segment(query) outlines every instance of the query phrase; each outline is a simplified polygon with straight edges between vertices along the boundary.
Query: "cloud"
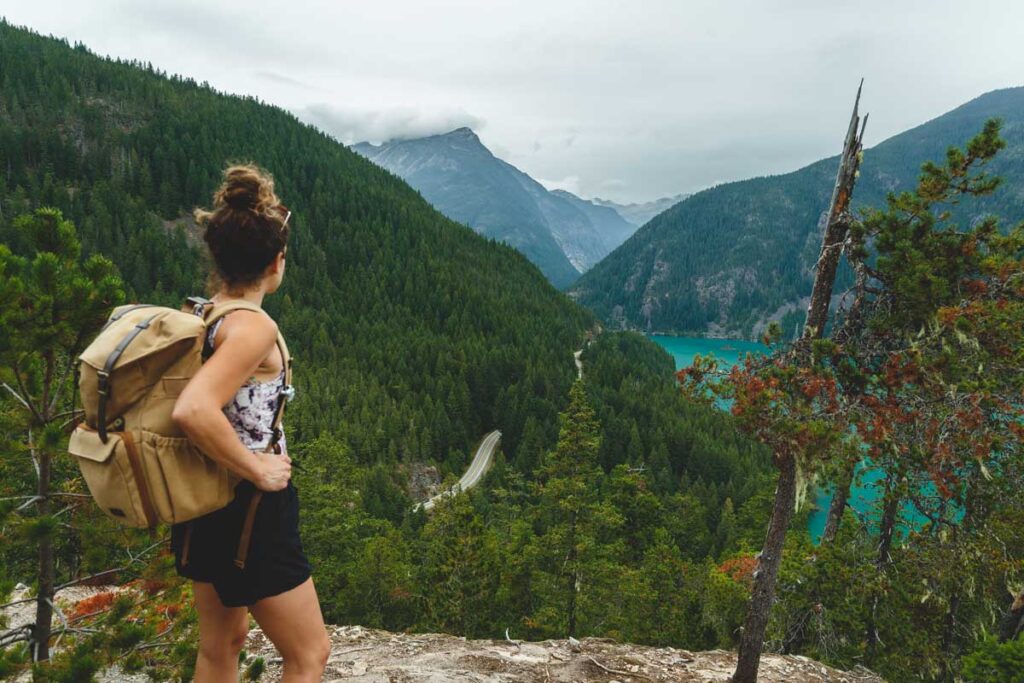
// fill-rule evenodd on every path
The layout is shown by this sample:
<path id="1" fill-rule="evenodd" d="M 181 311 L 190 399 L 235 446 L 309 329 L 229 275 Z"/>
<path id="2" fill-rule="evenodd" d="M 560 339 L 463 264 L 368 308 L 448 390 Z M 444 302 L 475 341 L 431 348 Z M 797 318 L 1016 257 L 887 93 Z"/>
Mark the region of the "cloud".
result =
<path id="1" fill-rule="evenodd" d="M 620 190 L 629 186 L 624 180 L 617 178 L 610 178 L 601 181 L 598 183 L 598 187 L 603 190 Z"/>
<path id="2" fill-rule="evenodd" d="M 293 111 L 299 119 L 316 126 L 345 144 L 367 141 L 376 144 L 392 140 L 409 139 L 444 133 L 462 127 L 468 127 L 477 131 L 485 125 L 484 120 L 461 109 L 436 109 L 426 110 L 410 107 L 395 107 L 384 109 L 367 109 L 340 106 L 320 101 Z"/>
<path id="3" fill-rule="evenodd" d="M 866 77 L 863 110 L 871 112 L 867 146 L 936 116 L 988 90 L 1020 84 L 1024 63 L 1019 37 L 1024 11 L 1021 0 L 991 0 L 981 13 L 974 3 L 874 0 L 844 5 L 798 0 L 770 3 L 747 0 L 706 1 L 526 0 L 487 2 L 460 0 L 365 2 L 247 0 L 244 6 L 230 0 L 0 0 L 6 18 L 14 23 L 82 42 L 99 54 L 142 60 L 230 93 L 253 95 L 290 111 L 346 143 L 414 137 L 487 124 L 483 142 L 498 155 L 534 177 L 558 179 L 553 184 L 630 203 L 691 191 L 722 181 L 789 171 L 838 152 L 858 81 Z M 950 50 L 971 35 L 985 35 L 985 50 Z"/>
<path id="4" fill-rule="evenodd" d="M 548 190 L 565 190 L 579 196 L 581 191 L 580 186 L 580 178 L 574 174 L 558 180 L 550 180 L 539 178 L 534 178 Z"/>
<path id="5" fill-rule="evenodd" d="M 253 74 L 266 80 L 307 90 L 322 90 L 322 88 L 271 70 L 257 70 Z"/>

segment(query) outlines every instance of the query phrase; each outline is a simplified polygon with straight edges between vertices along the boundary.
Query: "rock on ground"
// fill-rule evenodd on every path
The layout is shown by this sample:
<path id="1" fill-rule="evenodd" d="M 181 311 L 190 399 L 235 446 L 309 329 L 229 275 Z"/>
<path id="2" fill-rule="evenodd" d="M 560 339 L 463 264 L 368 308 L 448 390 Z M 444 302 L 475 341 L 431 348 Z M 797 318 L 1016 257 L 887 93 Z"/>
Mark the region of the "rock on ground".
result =
<path id="1" fill-rule="evenodd" d="M 464 683 L 472 682 L 523 683 L 573 682 L 618 683 L 727 681 L 735 666 L 736 653 L 724 651 L 694 652 L 668 647 L 651 647 L 617 643 L 608 639 L 588 638 L 579 641 L 551 640 L 540 642 L 513 642 L 498 640 L 472 640 L 444 634 L 400 634 L 354 626 L 331 628 L 332 651 L 323 680 L 371 683 Z M 880 677 L 864 669 L 848 672 L 841 672 L 801 656 L 766 654 L 761 661 L 759 683 L 885 683 Z M 281 681 L 281 661 L 274 647 L 258 628 L 250 633 L 246 649 L 250 655 L 263 657 L 267 665 L 262 681 Z"/>

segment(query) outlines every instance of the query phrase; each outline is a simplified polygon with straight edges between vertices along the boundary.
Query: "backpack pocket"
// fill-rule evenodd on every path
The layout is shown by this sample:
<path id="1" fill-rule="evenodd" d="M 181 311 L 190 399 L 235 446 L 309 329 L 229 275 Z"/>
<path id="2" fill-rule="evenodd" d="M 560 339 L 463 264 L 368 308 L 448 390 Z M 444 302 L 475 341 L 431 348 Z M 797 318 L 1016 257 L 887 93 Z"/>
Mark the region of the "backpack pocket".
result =
<path id="1" fill-rule="evenodd" d="M 142 430 L 139 434 L 139 446 L 159 514 L 162 520 L 168 523 L 185 522 L 226 506 L 234 497 L 234 489 L 240 478 L 208 457 L 195 447 L 187 437 L 170 437 Z"/>
<path id="2" fill-rule="evenodd" d="M 98 432 L 81 424 L 72 433 L 68 448 L 71 455 L 75 457 L 91 494 L 96 502 L 105 513 L 123 524 L 136 527 L 155 526 L 158 520 L 149 491 L 149 486 L 137 447 L 129 433 L 108 432 L 106 444 L 100 438 Z"/>

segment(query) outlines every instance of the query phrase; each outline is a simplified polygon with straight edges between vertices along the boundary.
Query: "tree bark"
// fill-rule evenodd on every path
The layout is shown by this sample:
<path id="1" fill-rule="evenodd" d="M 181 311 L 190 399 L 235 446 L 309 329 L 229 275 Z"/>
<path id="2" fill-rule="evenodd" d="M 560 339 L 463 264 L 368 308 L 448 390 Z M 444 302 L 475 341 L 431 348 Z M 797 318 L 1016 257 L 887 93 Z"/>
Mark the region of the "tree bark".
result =
<path id="1" fill-rule="evenodd" d="M 903 476 L 899 473 L 895 473 L 887 477 L 883 511 L 880 523 L 878 549 L 875 563 L 877 576 L 881 576 L 885 573 L 889 563 L 890 553 L 897 515 L 901 499 L 896 490 L 899 484 L 897 477 Z M 873 662 L 877 645 L 879 641 L 877 627 L 877 612 L 881 597 L 877 589 L 873 596 L 867 621 L 866 638 L 866 657 L 869 664 Z"/>
<path id="2" fill-rule="evenodd" d="M 39 572 L 36 608 L 36 619 L 33 631 L 33 661 L 44 661 L 49 659 L 49 643 L 53 613 L 52 602 L 54 596 L 55 578 L 52 535 L 44 532 L 39 543 Z M 37 494 L 40 498 L 37 503 L 37 509 L 40 520 L 50 514 L 51 453 L 42 450 L 39 455 L 39 476 Z"/>
<path id="3" fill-rule="evenodd" d="M 568 585 L 569 595 L 567 609 L 567 624 L 568 636 L 575 637 L 577 626 L 577 608 L 578 574 L 576 540 L 576 526 L 577 520 L 576 513 L 572 512 L 570 527 L 570 536 L 569 553 L 567 559 L 567 563 L 569 567 L 568 577 Z"/>
<path id="4" fill-rule="evenodd" d="M 732 678 L 732 683 L 756 683 L 761 651 L 775 593 L 778 571 L 780 566 L 786 531 L 794 512 L 796 487 L 796 464 L 793 455 L 779 455 L 778 462 L 779 476 L 770 523 L 759 561 L 751 599 L 740 640 L 737 667 Z"/>
<path id="5" fill-rule="evenodd" d="M 1020 594 L 1016 595 L 1006 612 L 1002 620 L 1000 627 L 999 638 L 1000 642 L 1006 642 L 1014 639 L 1024 632 L 1024 590 Z"/>
<path id="6" fill-rule="evenodd" d="M 774 595 L 787 526 L 794 512 L 796 487 L 796 453 L 775 453 L 775 462 L 779 475 L 771 520 L 759 563 L 753 591 L 741 637 L 737 666 L 732 679 L 733 683 L 756 683 L 759 661 Z M 844 143 L 843 150 L 827 217 L 821 252 L 818 262 L 803 336 L 794 346 L 807 348 L 812 340 L 822 337 L 827 319 L 840 254 L 849 226 L 848 208 L 856 181 L 866 117 L 862 124 L 858 111 L 863 79 L 857 95 Z"/>
<path id="7" fill-rule="evenodd" d="M 850 463 L 842 474 L 840 480 L 836 483 L 820 543 L 825 544 L 831 543 L 835 538 L 841 523 L 842 517 L 848 502 L 850 489 L 853 480 L 856 463 Z"/>
<path id="8" fill-rule="evenodd" d="M 861 91 L 859 87 L 846 137 L 834 188 L 826 219 L 820 254 L 816 266 L 816 272 L 804 329 L 804 338 L 820 338 L 823 334 L 827 320 L 835 278 L 843 246 L 849 227 L 848 209 L 851 201 L 859 167 L 863 133 L 866 126 L 866 116 L 858 132 L 859 117 L 858 108 Z"/>

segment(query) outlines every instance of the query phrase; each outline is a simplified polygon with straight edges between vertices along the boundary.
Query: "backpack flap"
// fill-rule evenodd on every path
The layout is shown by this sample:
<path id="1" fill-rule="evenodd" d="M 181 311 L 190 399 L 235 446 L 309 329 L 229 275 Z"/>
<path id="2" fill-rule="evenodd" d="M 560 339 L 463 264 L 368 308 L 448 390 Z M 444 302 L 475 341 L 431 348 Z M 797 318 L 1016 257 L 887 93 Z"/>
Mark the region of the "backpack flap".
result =
<path id="1" fill-rule="evenodd" d="M 87 424 L 101 431 L 101 439 L 105 440 L 106 426 L 147 393 L 175 361 L 201 345 L 205 324 L 196 316 L 165 307 L 136 305 L 120 307 L 114 311 L 106 326 L 80 356 L 80 392 Z"/>
<path id="2" fill-rule="evenodd" d="M 100 440 L 97 432 L 81 428 L 73 430 L 68 445 L 68 452 L 74 456 L 98 463 L 105 463 L 113 453 L 118 443 L 118 439 L 109 438 L 106 443 Z"/>

